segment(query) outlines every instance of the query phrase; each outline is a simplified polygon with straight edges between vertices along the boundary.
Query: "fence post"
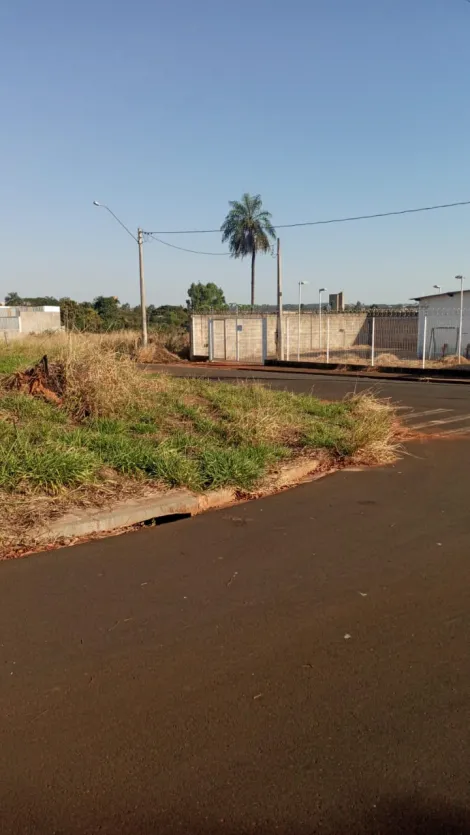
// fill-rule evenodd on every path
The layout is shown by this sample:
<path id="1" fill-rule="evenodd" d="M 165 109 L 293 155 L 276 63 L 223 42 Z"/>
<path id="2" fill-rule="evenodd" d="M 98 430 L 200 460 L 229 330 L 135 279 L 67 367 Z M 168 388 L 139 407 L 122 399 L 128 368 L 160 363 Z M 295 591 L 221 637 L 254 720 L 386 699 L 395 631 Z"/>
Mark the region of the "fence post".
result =
<path id="1" fill-rule="evenodd" d="M 214 320 L 209 318 L 208 323 L 208 342 L 209 362 L 213 361 L 214 355 L 214 347 L 213 328 L 213 324 Z"/>
<path id="2" fill-rule="evenodd" d="M 373 367 L 375 364 L 375 317 L 372 317 L 372 323 L 371 344 L 371 366 Z"/>
<path id="3" fill-rule="evenodd" d="M 235 321 L 236 332 L 235 333 L 236 353 L 236 361 L 239 362 L 239 333 L 238 316 L 237 314 Z"/>
<path id="4" fill-rule="evenodd" d="M 227 321 L 225 317 L 223 321 L 224 323 L 224 360 L 227 360 Z"/>
<path id="5" fill-rule="evenodd" d="M 426 346 L 427 332 L 427 317 L 425 314 L 424 318 L 423 335 L 423 341 L 422 362 L 422 368 L 425 369 Z"/>
<path id="6" fill-rule="evenodd" d="M 193 360 L 195 353 L 195 324 L 194 315 L 192 315 L 190 321 L 190 359 Z"/>
<path id="7" fill-rule="evenodd" d="M 288 315 L 286 318 L 286 360 L 289 361 L 290 357 L 290 328 L 289 326 L 290 318 Z"/>
<path id="8" fill-rule="evenodd" d="M 327 315 L 327 336 L 326 357 L 326 363 L 329 364 L 330 350 L 330 317 L 331 316 Z"/>
<path id="9" fill-rule="evenodd" d="M 297 361 L 300 361 L 300 338 L 301 338 L 300 334 L 301 330 L 301 315 L 300 310 L 299 308 L 298 318 L 297 339 Z"/>
<path id="10" fill-rule="evenodd" d="M 262 335 L 261 333 L 262 341 L 262 362 L 264 366 L 267 356 L 268 350 L 267 352 L 268 344 L 268 335 L 267 318 L 265 317 L 261 319 Z"/>

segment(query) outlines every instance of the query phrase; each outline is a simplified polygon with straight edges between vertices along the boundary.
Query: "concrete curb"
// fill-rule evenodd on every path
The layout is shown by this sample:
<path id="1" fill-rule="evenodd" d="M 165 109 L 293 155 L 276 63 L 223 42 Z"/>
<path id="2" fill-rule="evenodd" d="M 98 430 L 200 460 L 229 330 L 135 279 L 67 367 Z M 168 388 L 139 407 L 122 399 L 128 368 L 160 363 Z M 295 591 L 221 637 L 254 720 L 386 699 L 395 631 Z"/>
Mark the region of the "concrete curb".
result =
<path id="1" fill-rule="evenodd" d="M 187 490 L 176 490 L 137 500 L 127 500 L 117 503 L 112 507 L 93 511 L 78 509 L 54 520 L 40 531 L 38 538 L 43 544 L 61 539 L 73 539 L 99 533 L 132 527 L 152 519 L 181 514 L 193 516 L 211 509 L 225 506 L 259 496 L 259 492 L 252 495 L 248 494 L 242 497 L 235 489 L 223 488 L 200 495 L 196 495 Z M 315 475 L 320 467 L 320 459 L 311 459 L 284 466 L 272 476 L 266 487 L 262 491 L 263 495 L 269 495 L 289 486 L 293 486 Z"/>
<path id="2" fill-rule="evenodd" d="M 461 384 L 470 384 L 470 370 L 458 372 L 456 368 L 429 368 L 425 369 L 413 367 L 407 368 L 403 366 L 377 366 L 373 367 L 362 365 L 353 366 L 339 363 L 328 364 L 324 363 L 310 363 L 306 361 L 281 361 L 267 359 L 262 367 L 265 370 L 285 372 L 287 371 L 339 377 L 360 378 L 376 380 L 385 380 L 446 383 Z"/>
<path id="3" fill-rule="evenodd" d="M 140 365 L 141 370 L 150 373 L 169 371 L 172 367 L 201 368 L 228 370 L 255 372 L 261 371 L 282 374 L 289 373 L 302 375 L 334 377 L 334 378 L 371 380 L 377 382 L 384 381 L 434 383 L 439 384 L 470 385 L 470 373 L 465 376 L 445 376 L 440 373 L 443 369 L 408 369 L 400 367 L 399 372 L 395 369 L 383 366 L 379 367 L 375 366 L 373 371 L 369 366 L 350 366 L 346 370 L 344 365 L 338 366 L 331 364 L 309 364 L 305 362 L 285 361 L 281 366 L 278 360 L 267 360 L 265 364 L 258 364 L 254 365 L 219 361 L 210 362 L 201 360 L 200 362 L 187 362 L 163 365 L 155 364 Z M 406 373 L 412 370 L 418 373 Z"/>

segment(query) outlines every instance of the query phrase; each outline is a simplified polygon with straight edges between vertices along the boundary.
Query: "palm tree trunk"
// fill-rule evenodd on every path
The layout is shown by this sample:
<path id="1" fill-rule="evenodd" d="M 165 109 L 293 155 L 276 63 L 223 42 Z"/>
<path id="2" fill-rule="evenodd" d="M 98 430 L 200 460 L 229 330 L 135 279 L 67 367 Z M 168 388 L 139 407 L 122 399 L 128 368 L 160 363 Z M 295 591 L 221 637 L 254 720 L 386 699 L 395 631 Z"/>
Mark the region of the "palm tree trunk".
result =
<path id="1" fill-rule="evenodd" d="M 252 251 L 251 268 L 251 307 L 253 312 L 255 302 L 255 265 L 256 249 L 254 246 Z"/>

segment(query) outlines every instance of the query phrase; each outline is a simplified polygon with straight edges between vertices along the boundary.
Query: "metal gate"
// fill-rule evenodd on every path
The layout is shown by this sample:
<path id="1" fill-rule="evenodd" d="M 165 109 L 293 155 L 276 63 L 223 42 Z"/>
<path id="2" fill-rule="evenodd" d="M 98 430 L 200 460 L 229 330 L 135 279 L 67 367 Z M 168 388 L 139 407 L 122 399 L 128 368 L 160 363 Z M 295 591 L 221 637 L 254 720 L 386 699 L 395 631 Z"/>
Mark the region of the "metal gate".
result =
<path id="1" fill-rule="evenodd" d="M 255 317 L 228 317 L 226 318 L 210 318 L 208 324 L 208 335 L 209 361 L 222 361 L 243 362 L 264 363 L 267 355 L 267 318 Z"/>

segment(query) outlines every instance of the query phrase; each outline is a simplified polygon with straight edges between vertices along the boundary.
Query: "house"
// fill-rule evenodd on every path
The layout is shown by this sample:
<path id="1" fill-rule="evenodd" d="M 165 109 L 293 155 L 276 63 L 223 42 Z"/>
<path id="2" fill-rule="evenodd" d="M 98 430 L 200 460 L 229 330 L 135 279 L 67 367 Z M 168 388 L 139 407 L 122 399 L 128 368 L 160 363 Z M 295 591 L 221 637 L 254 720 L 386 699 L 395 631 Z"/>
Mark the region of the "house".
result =
<path id="1" fill-rule="evenodd" d="M 418 330 L 418 357 L 423 358 L 423 345 L 425 344 L 425 359 L 436 359 L 458 354 L 461 307 L 461 299 L 460 284 L 453 289 L 447 292 L 441 292 L 415 298 L 419 305 Z M 463 291 L 461 354 L 470 359 L 470 288 Z"/>
<path id="2" fill-rule="evenodd" d="M 7 341 L 20 337 L 25 334 L 40 333 L 48 331 L 57 331 L 61 329 L 61 324 L 60 307 L 56 306 L 45 306 L 39 307 L 21 306 L 9 307 L 4 305 L 0 305 L 0 336 Z"/>

